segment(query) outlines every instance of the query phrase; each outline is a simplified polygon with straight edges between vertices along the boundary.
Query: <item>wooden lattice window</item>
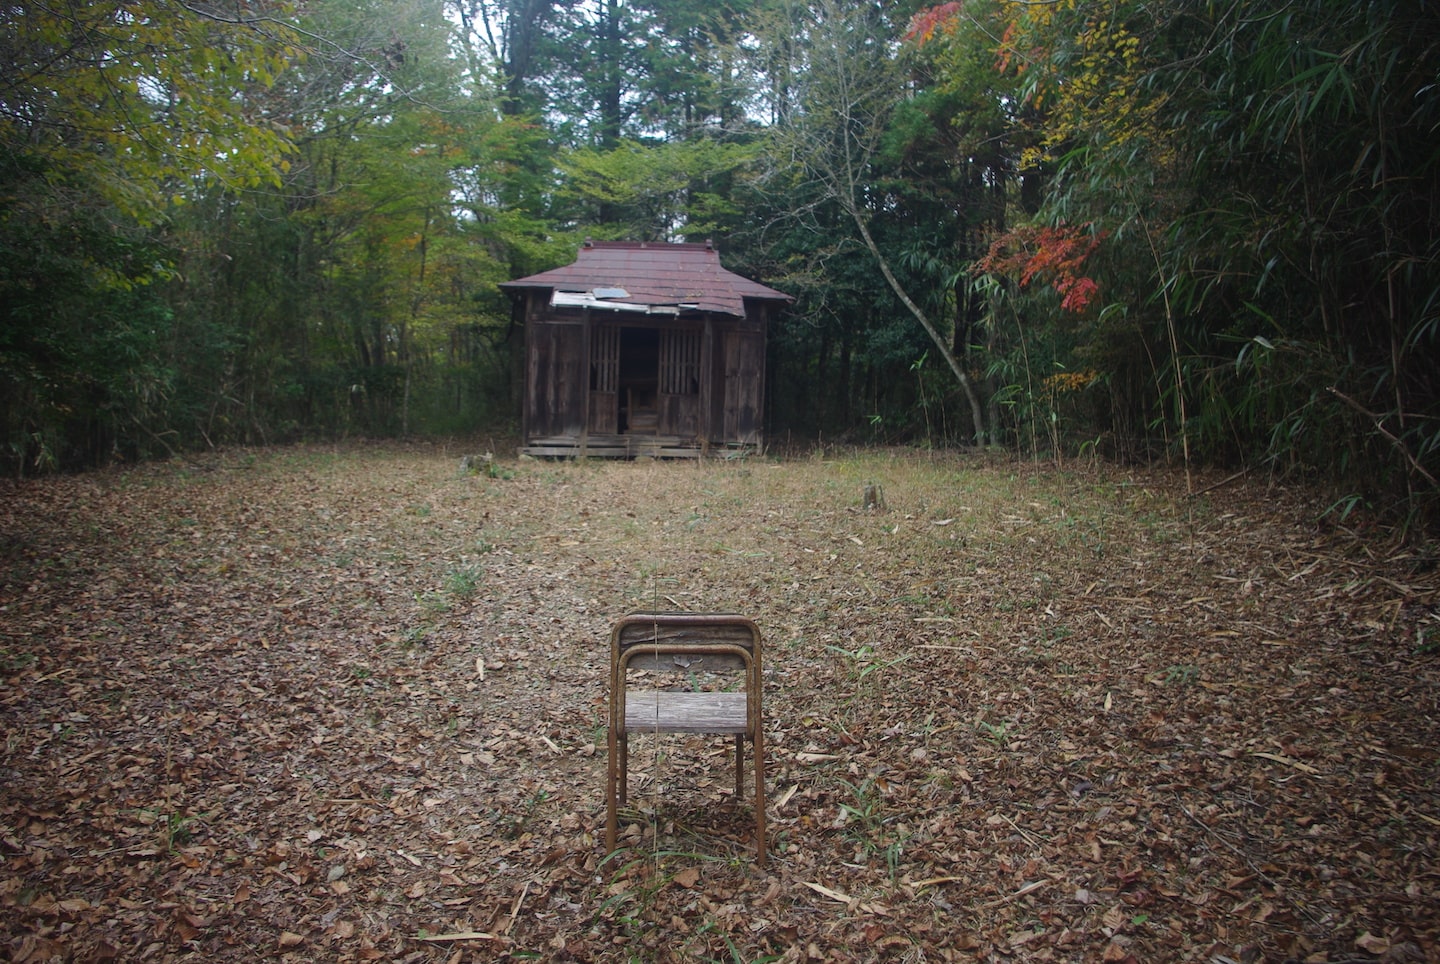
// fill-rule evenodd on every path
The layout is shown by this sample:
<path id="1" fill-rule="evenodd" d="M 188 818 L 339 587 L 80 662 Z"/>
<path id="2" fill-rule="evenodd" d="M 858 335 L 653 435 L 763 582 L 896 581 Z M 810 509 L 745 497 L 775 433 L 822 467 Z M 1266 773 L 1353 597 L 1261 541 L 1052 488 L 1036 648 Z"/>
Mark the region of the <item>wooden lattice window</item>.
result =
<path id="1" fill-rule="evenodd" d="M 660 390 L 662 394 L 683 395 L 693 395 L 699 393 L 700 356 L 701 334 L 698 330 L 662 330 L 660 345 Z"/>
<path id="2" fill-rule="evenodd" d="M 614 393 L 618 391 L 619 371 L 619 356 L 620 332 L 617 326 L 600 326 L 593 329 L 591 360 L 591 390 L 600 393 Z"/>

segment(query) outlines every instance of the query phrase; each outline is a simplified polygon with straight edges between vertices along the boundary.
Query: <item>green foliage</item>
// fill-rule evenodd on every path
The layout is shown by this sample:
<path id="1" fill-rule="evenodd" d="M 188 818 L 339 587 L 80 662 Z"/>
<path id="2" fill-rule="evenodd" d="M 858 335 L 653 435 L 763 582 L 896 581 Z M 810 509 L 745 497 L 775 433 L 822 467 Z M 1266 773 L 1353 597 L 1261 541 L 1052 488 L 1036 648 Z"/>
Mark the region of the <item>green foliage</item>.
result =
<path id="1" fill-rule="evenodd" d="M 605 233 L 632 240 L 668 240 L 679 225 L 679 234 L 691 240 L 703 240 L 714 235 L 739 209 L 722 192 L 725 181 L 754 158 L 755 147 L 704 139 L 692 141 L 651 144 L 628 140 L 612 150 L 579 149 L 563 157 L 562 168 L 567 178 L 567 190 L 580 200 L 610 209 Z"/>
<path id="2" fill-rule="evenodd" d="M 769 2 L 481 3 L 476 0 L 255 0 L 225 9 L 160 0 L 65 2 L 0 16 L 0 461 L 8 473 L 31 473 L 236 442 L 469 430 L 514 415 L 519 332 L 498 282 L 567 262 L 581 237 L 717 238 L 728 266 L 796 295 L 790 317 L 772 329 L 768 362 L 772 428 L 887 442 L 1002 441 L 1038 459 L 1085 453 L 1254 465 L 1323 480 L 1379 513 L 1428 526 L 1440 507 L 1440 280 L 1434 59 L 1440 23 L 1416 0 L 1300 0 L 1272 14 L 1179 0 L 1099 6 L 990 0 L 934 6 Z"/>
<path id="3" fill-rule="evenodd" d="M 202 445 L 417 432 L 463 432 L 511 417 L 518 333 L 497 282 L 567 261 L 581 232 L 658 236 L 723 234 L 742 214 L 731 195 L 748 152 L 716 126 L 740 118 L 736 88 L 708 80 L 740 33 L 741 10 L 700 6 L 605 6 L 613 30 L 597 40 L 586 12 L 556 5 L 495 47 L 492 16 L 530 17 L 518 8 L 457 3 L 458 26 L 440 0 L 321 0 L 292 10 L 266 1 L 208 14 L 164 0 L 134 4 L 64 4 L 3 22 L 5 103 L 17 106 L 0 133 L 0 248 L 12 256 L 0 273 L 7 310 L 0 333 L 0 383 L 6 464 L 28 472 Z M 619 134 L 653 137 L 669 128 L 685 136 L 630 151 L 575 150 L 566 174 L 553 163 L 555 142 L 616 146 Z M 648 89 L 643 109 L 605 97 Z"/>
<path id="4" fill-rule="evenodd" d="M 1290 15 L 1249 24 L 1220 22 L 1216 41 L 1204 48 L 1206 80 L 1177 105 L 1179 117 L 1196 119 L 1197 155 L 1180 182 L 1210 203 L 1176 217 L 1166 239 L 1172 261 L 1185 256 L 1194 267 L 1176 289 L 1181 309 L 1194 312 L 1207 326 L 1184 332 L 1200 351 L 1241 343 L 1252 350 L 1223 352 L 1236 359 L 1225 394 L 1239 415 L 1231 430 L 1280 465 L 1327 466 L 1340 483 L 1355 482 L 1419 508 L 1435 503 L 1440 405 L 1435 332 L 1440 301 L 1440 256 L 1427 220 L 1440 201 L 1434 180 L 1399 174 L 1432 168 L 1438 158 L 1429 134 L 1440 119 L 1434 100 L 1424 95 L 1434 82 L 1419 65 L 1439 38 L 1434 20 L 1405 2 L 1355 6 L 1313 1 L 1296 7 Z M 1175 72 L 1160 67 L 1156 81 L 1171 81 Z"/>
<path id="5" fill-rule="evenodd" d="M 839 646 L 827 644 L 825 649 L 841 658 L 846 679 L 852 687 L 851 699 L 859 699 L 863 696 L 873 695 L 886 671 L 910 659 L 913 654 L 907 652 L 892 658 L 882 658 L 870 644 L 862 644 L 853 650 L 847 650 Z"/>
<path id="6" fill-rule="evenodd" d="M 21 204 L 91 204 L 92 196 L 126 216 L 152 223 L 179 194 L 176 186 L 194 178 L 213 179 L 245 189 L 278 182 L 290 150 L 286 130 L 266 113 L 263 94 L 297 53 L 296 35 L 282 24 L 287 9 L 281 2 L 259 2 L 245 16 L 208 15 L 175 0 L 66 1 L 7 10 L 0 21 L 0 98 L 6 104 L 0 142 L 11 172 L 25 170 L 28 189 Z"/>
<path id="7" fill-rule="evenodd" d="M 445 580 L 445 590 L 460 600 L 466 600 L 474 596 L 483 577 L 483 570 L 474 566 L 463 566 L 447 573 Z"/>
<path id="8" fill-rule="evenodd" d="M 0 455 L 19 474 L 69 467 L 89 461 L 95 453 L 133 458 L 165 450 L 162 424 L 174 381 L 168 334 L 170 311 L 158 298 L 151 277 L 166 252 L 161 247 L 111 232 L 101 219 L 84 218 L 85 212 L 72 212 L 65 250 L 46 224 L 36 223 L 13 211 L 0 234 L 0 289 L 5 295 L 0 318 L 0 423 L 9 450 Z"/>
<path id="9" fill-rule="evenodd" d="M 869 777 L 857 785 L 845 780 L 839 781 L 850 793 L 850 799 L 838 805 L 845 827 L 845 835 L 856 847 L 857 852 L 871 859 L 878 857 L 884 860 L 893 885 L 898 875 L 899 866 L 904 854 L 906 834 L 892 826 L 895 816 L 886 814 L 885 792 L 877 778 Z"/>
<path id="10" fill-rule="evenodd" d="M 1440 345 L 1440 252 L 1428 227 L 1440 200 L 1431 171 L 1439 160 L 1431 134 L 1440 118 L 1425 63 L 1440 39 L 1436 22 L 1417 4 L 1397 0 L 1367 5 L 1308 0 L 1271 15 L 1179 2 L 1107 6 L 1002 3 L 985 9 L 946 4 L 922 15 L 914 36 L 933 73 L 933 86 L 988 111 L 985 90 L 973 85 L 977 52 L 991 53 L 993 75 L 1015 92 L 997 117 L 1021 185 L 1007 197 L 1006 239 L 1038 238 L 1068 225 L 1091 224 L 1100 243 L 1083 267 L 1100 300 L 1071 320 L 1058 313 L 1051 293 L 1030 284 L 1036 261 L 987 265 L 1008 282 L 989 289 L 992 371 L 1013 401 L 1052 364 L 1065 371 L 1094 371 L 1109 398 L 1069 431 L 1050 433 L 1052 446 L 1074 437 L 1104 440 L 1109 451 L 1134 457 L 1162 449 L 1187 460 L 1256 463 L 1328 477 L 1349 491 L 1366 490 L 1403 514 L 1429 515 L 1440 499 L 1440 386 L 1433 377 Z M 1017 413 L 1017 442 L 1045 436 L 1037 425 L 1054 414 L 1033 405 Z M 1055 350 L 1016 352 L 1020 339 Z"/>
<path id="11" fill-rule="evenodd" d="M 0 95 L 6 106 L 0 130 L 0 404 L 4 445 L 0 459 L 16 472 L 68 468 L 115 457 L 133 458 L 171 451 L 183 443 L 170 426 L 173 410 L 181 401 L 179 363 L 196 348 L 178 329 L 163 290 L 176 281 L 176 250 L 161 228 L 195 185 L 227 185 L 250 190 L 278 182 L 291 154 L 284 129 L 262 116 L 264 94 L 295 53 L 291 31 L 262 14 L 283 14 L 280 4 L 257 8 L 258 19 L 241 21 L 206 15 L 167 0 L 143 0 L 137 3 L 60 3 L 0 16 Z"/>
<path id="12" fill-rule="evenodd" d="M 1189 686 L 1197 681 L 1199 677 L 1199 667 L 1190 664 L 1180 665 L 1169 666 L 1165 672 L 1164 681 L 1167 685 L 1177 685 L 1183 687 Z"/>

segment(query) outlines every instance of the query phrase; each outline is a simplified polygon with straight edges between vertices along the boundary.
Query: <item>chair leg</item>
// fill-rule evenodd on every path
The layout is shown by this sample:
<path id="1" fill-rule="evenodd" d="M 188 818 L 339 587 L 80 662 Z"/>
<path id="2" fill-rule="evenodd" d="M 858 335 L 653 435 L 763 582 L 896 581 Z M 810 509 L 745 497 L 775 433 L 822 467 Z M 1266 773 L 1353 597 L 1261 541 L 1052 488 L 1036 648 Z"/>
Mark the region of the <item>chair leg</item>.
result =
<path id="1" fill-rule="evenodd" d="M 628 797 L 628 732 L 622 731 L 617 735 L 619 764 L 618 775 L 618 801 L 621 806 L 627 805 Z"/>
<path id="2" fill-rule="evenodd" d="M 754 737 L 754 745 L 752 749 L 755 771 L 754 779 L 755 785 L 754 803 L 756 827 L 757 864 L 762 867 L 766 866 L 768 854 L 765 801 L 764 752 L 763 730 L 757 728 Z"/>
<path id="3" fill-rule="evenodd" d="M 608 762 L 606 792 L 607 813 L 606 818 L 606 854 L 615 852 L 617 842 L 618 830 L 617 773 L 618 757 L 616 731 L 611 727 L 608 732 Z"/>
<path id="4" fill-rule="evenodd" d="M 735 798 L 737 803 L 744 797 L 744 736 L 736 733 L 735 740 Z"/>

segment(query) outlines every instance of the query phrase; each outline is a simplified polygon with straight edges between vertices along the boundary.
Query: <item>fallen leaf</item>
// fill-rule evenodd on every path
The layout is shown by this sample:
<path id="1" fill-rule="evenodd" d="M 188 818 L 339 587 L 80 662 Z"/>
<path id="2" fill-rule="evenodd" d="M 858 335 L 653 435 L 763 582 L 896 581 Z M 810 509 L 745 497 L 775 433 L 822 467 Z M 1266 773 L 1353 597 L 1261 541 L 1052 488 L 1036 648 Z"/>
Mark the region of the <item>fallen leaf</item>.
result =
<path id="1" fill-rule="evenodd" d="M 958 882 L 967 879 L 959 876 L 942 876 L 912 882 L 911 886 L 917 889 L 929 887 L 944 883 Z"/>
<path id="2" fill-rule="evenodd" d="M 500 940 L 501 938 L 496 935 L 485 932 L 475 931 L 463 931 L 433 935 L 420 935 L 413 939 L 424 942 L 439 943 L 469 940 Z"/>
<path id="3" fill-rule="evenodd" d="M 837 902 L 847 904 L 851 902 L 853 898 L 843 893 L 829 888 L 817 883 L 806 881 L 800 881 L 803 885 L 828 898 Z"/>
<path id="4" fill-rule="evenodd" d="M 1305 773 L 1313 775 L 1318 775 L 1320 771 L 1313 767 L 1285 756 L 1268 752 L 1252 751 L 1250 755 L 1286 765 Z"/>
<path id="5" fill-rule="evenodd" d="M 1366 952 L 1376 956 L 1381 956 L 1389 952 L 1391 945 L 1390 941 L 1376 936 L 1366 931 L 1355 940 L 1355 945 Z"/>

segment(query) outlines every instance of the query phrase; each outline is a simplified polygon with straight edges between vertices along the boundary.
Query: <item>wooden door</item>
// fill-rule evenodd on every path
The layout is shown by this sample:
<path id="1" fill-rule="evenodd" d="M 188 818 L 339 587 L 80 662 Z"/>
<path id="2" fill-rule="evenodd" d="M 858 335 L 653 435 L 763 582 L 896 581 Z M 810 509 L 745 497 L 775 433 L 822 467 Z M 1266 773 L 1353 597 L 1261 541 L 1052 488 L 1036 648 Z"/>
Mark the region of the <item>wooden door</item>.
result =
<path id="1" fill-rule="evenodd" d="M 764 337 L 756 332 L 728 331 L 723 334 L 722 353 L 724 378 L 723 397 L 723 442 L 759 443 L 762 429 L 761 393 L 763 389 Z"/>
<path id="2" fill-rule="evenodd" d="M 698 433 L 701 357 L 701 332 L 698 328 L 662 330 L 660 339 L 659 380 L 659 413 L 661 433 L 692 438 Z"/>
<path id="3" fill-rule="evenodd" d="M 532 322 L 530 326 L 527 374 L 527 434 L 532 438 L 560 435 L 578 435 L 582 429 L 585 382 L 582 378 L 582 326 L 578 324 Z"/>

